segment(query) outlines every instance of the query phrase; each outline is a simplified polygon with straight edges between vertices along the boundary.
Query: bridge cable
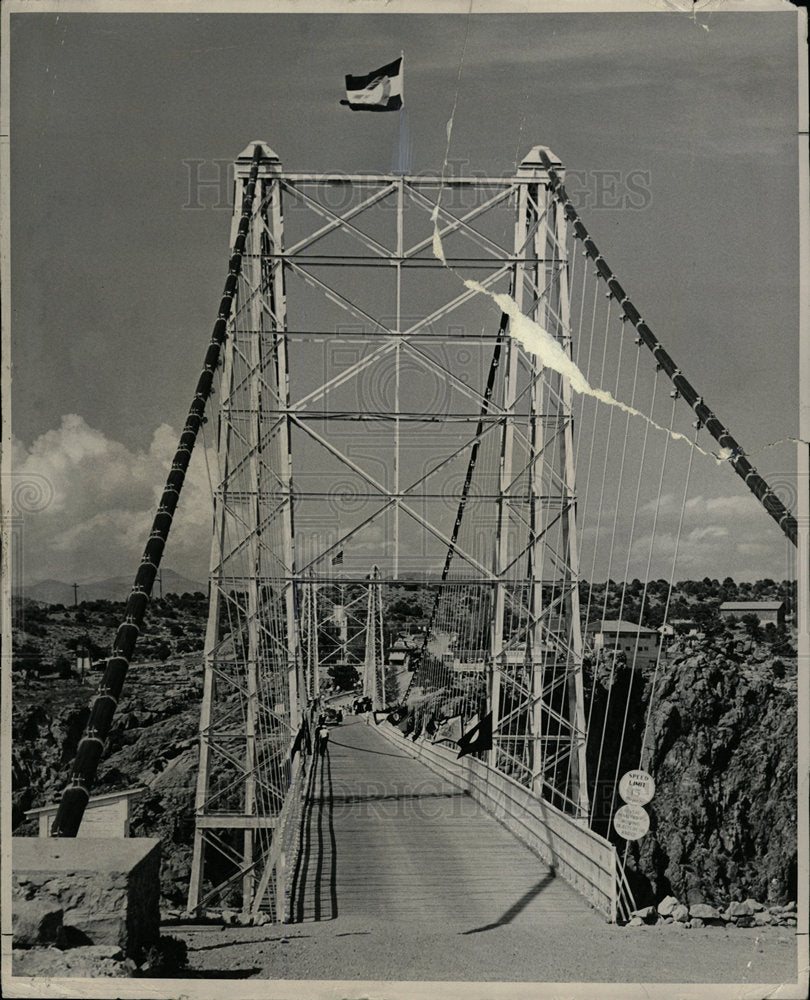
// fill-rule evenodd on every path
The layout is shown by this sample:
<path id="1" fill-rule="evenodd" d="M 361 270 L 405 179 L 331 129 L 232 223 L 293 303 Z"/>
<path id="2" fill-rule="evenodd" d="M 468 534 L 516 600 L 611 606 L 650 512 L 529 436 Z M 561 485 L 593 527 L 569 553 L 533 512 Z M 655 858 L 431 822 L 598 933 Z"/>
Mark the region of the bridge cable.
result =
<path id="1" fill-rule="evenodd" d="M 646 457 L 650 426 L 650 422 L 645 422 L 639 462 L 639 468 L 629 538 L 627 544 L 627 557 L 624 574 L 625 586 L 622 593 L 622 602 L 618 616 L 621 621 L 626 588 L 626 582 L 628 577 L 633 543 L 634 539 L 638 514 L 643 474 Z M 592 670 L 593 670 L 588 722 L 586 729 L 586 741 L 590 726 L 591 716 L 595 699 L 595 690 L 598 672 L 596 661 L 594 656 Z M 650 408 L 650 413 L 654 412 L 658 378 L 658 370 L 656 369 L 653 379 Z M 639 624 L 641 624 L 641 613 L 639 613 Z"/>
<path id="2" fill-rule="evenodd" d="M 656 530 L 663 489 L 664 476 L 667 466 L 667 461 L 670 438 L 669 434 L 665 439 L 659 478 L 657 498 L 655 504 L 645 580 L 649 578 L 650 570 L 656 535 Z M 607 726 L 608 714 L 611 698 L 617 658 L 615 652 L 611 659 L 610 673 L 607 686 L 608 690 L 602 725 L 596 773 L 594 779 L 594 788 L 597 788 L 601 770 Z M 669 426 L 671 428 L 674 422 L 676 400 L 673 399 Z M 593 821 L 595 802 L 592 806 L 591 823 Z M 610 583 L 605 582 L 606 594 Z"/>
<path id="3" fill-rule="evenodd" d="M 624 314 L 667 375 L 701 422 L 725 451 L 730 465 L 793 544 L 797 545 L 797 524 L 795 516 L 788 510 L 766 481 L 749 462 L 743 449 L 700 396 L 657 339 L 620 284 L 582 222 L 546 152 L 540 148 L 539 156 L 548 174 L 550 187 L 562 205 L 568 220 L 572 222 L 576 237 L 582 239 L 586 252 L 594 261 L 611 294 L 619 304 Z"/>
<path id="4" fill-rule="evenodd" d="M 676 534 L 665 605 L 662 626 L 666 626 L 673 588 L 686 507 L 693 458 L 696 448 L 691 448 L 690 452 Z M 639 639 L 637 634 L 631 671 L 621 735 L 608 818 L 608 829 L 612 820 L 615 795 L 619 780 L 619 773 L 621 769 L 621 759 L 626 729 L 627 721 Z M 645 747 L 648 733 L 660 666 L 664 649 L 664 635 L 662 631 L 661 641 L 658 648 L 653 676 L 649 689 L 647 709 L 639 756 L 639 769 L 643 769 Z M 626 840 L 622 862 L 623 869 L 626 865 L 631 842 Z M 694 442 L 696 445 L 702 425 L 698 420 L 695 424 Z"/>
<path id="5" fill-rule="evenodd" d="M 269 690 L 273 671 L 269 669 L 284 630 L 279 618 L 278 600 L 270 601 L 270 612 L 267 616 L 268 603 L 260 592 L 252 616 L 240 596 L 246 575 L 264 579 L 260 571 L 261 553 L 269 551 L 262 540 L 261 509 L 257 508 L 255 551 L 245 554 L 253 561 L 245 576 L 236 577 L 235 553 L 246 544 L 246 539 L 235 537 L 236 520 L 247 534 L 253 527 L 231 509 L 229 517 L 223 511 L 223 531 L 218 533 L 219 580 L 211 582 L 220 588 L 231 646 L 231 659 L 234 669 L 233 678 L 229 680 L 220 668 L 216 671 L 235 691 L 242 732 L 248 732 L 247 701 L 250 697 L 248 683 L 249 661 L 245 654 L 245 639 L 255 630 L 255 666 L 256 694 L 253 709 L 253 766 L 250 772 L 243 770 L 224 785 L 206 787 L 206 805 L 236 790 L 246 795 L 245 782 L 249 777 L 254 781 L 252 814 L 270 815 L 278 811 L 279 797 L 288 782 L 287 751 L 292 734 L 291 726 L 283 717 L 267 712 L 266 706 L 277 702 L 276 692 Z M 243 856 L 235 871 L 206 895 L 197 905 L 202 906 L 216 895 L 221 895 L 238 879 L 246 874 L 268 855 L 272 845 L 273 831 L 259 826 L 252 834 L 254 846 L 249 861 Z M 231 336 L 252 336 L 252 329 L 239 330 L 240 320 L 245 314 L 253 293 L 244 275 L 240 275 L 240 282 L 248 285 L 244 295 L 237 298 L 237 307 L 231 318 Z M 209 489 L 216 503 L 216 494 L 212 478 L 205 431 L 203 426 L 204 455 Z M 259 428 L 257 464 L 263 466 L 261 432 Z M 222 388 L 223 372 L 219 371 L 220 394 L 231 396 L 231 387 Z M 278 739 L 279 723 L 290 732 L 280 744 Z M 240 759 L 226 755 L 232 766 L 238 770 L 243 767 Z M 227 720 L 227 715 L 209 721 L 222 726 Z M 224 470 L 218 466 L 218 481 L 224 483 Z M 226 640 L 218 634 L 215 649 Z M 240 809 L 240 803 L 231 802 L 231 811 Z M 241 808 L 248 810 L 246 799 Z M 209 770 L 209 783 L 214 776 Z M 253 376 L 261 378 L 261 370 Z M 218 846 L 208 839 L 209 846 Z M 217 461 L 222 456 L 217 449 Z M 228 425 L 225 434 L 232 432 Z M 275 723 L 271 730 L 270 719 Z"/>
<path id="6" fill-rule="evenodd" d="M 655 505 L 645 576 L 647 582 L 649 578 L 656 537 L 657 526 L 663 492 L 663 485 L 665 473 L 667 467 L 668 451 L 671 437 L 668 433 L 665 439 Z M 601 771 L 608 715 L 612 692 L 617 657 L 614 651 L 611 661 L 610 673 L 607 686 L 608 690 L 603 720 L 596 774 L 594 780 L 594 788 L 598 787 L 599 776 Z M 673 427 L 675 415 L 676 401 L 673 397 L 669 426 Z M 591 822 L 593 822 L 593 809 L 591 815 Z M 645 592 L 648 584 L 645 581 Z"/>
<path id="7" fill-rule="evenodd" d="M 676 536 L 665 607 L 663 624 L 666 625 L 673 591 L 676 565 L 683 526 L 686 507 L 687 486 L 691 472 L 691 454 L 690 463 L 687 473 Z M 650 691 L 640 751 L 639 769 L 644 768 L 644 759 L 646 744 L 650 723 L 655 690 L 664 647 L 664 637 L 662 633 L 662 641 L 659 647 L 653 678 L 650 687 Z M 697 441 L 701 426 L 698 420 L 695 429 L 695 441 Z"/>
<path id="8" fill-rule="evenodd" d="M 632 660 L 629 665 L 629 681 L 626 699 L 619 746 L 608 821 L 609 826 L 612 815 L 618 781 L 630 702 L 630 696 L 635 676 L 640 639 L 640 631 L 636 631 Z M 643 621 L 648 592 L 651 567 L 652 545 L 651 546 L 638 614 L 638 626 L 640 630 Z M 631 549 L 633 541 L 633 530 L 628 543 L 628 552 L 618 616 L 618 621 L 621 622 L 626 598 Z M 687 472 L 684 483 L 683 505 L 685 506 L 695 449 L 690 448 Z M 617 630 L 613 653 L 614 661 L 618 654 L 619 634 Z M 673 398 L 673 411 L 669 426 L 672 427 L 675 414 L 675 402 Z M 659 486 L 658 504 L 660 504 L 661 491 Z M 636 512 L 634 510 L 633 523 L 634 529 Z M 638 491 L 637 489 L 636 504 L 638 501 Z M 639 484 L 642 479 L 639 474 Z"/>
<path id="9" fill-rule="evenodd" d="M 486 415 L 488 414 L 497 371 L 499 367 L 502 348 L 509 322 L 508 314 L 502 312 L 495 343 L 475 434 L 471 449 L 466 473 L 455 521 L 442 570 L 440 586 L 437 586 L 430 618 L 419 655 L 420 668 L 424 661 L 430 635 L 435 623 L 443 588 L 447 580 L 468 498 L 473 474 L 475 468 Z M 402 700 L 406 702 L 418 674 L 415 669 Z"/>
<path id="10" fill-rule="evenodd" d="M 147 604 L 153 587 L 203 416 L 223 344 L 243 255 L 262 153 L 261 144 L 254 147 L 249 177 L 242 203 L 240 220 L 217 318 L 206 354 L 204 364 L 153 523 L 125 610 L 125 618 L 119 628 L 82 737 L 72 766 L 70 782 L 61 797 L 51 832 L 52 836 L 73 838 L 77 835 L 89 798 L 138 636 L 142 628 Z"/>

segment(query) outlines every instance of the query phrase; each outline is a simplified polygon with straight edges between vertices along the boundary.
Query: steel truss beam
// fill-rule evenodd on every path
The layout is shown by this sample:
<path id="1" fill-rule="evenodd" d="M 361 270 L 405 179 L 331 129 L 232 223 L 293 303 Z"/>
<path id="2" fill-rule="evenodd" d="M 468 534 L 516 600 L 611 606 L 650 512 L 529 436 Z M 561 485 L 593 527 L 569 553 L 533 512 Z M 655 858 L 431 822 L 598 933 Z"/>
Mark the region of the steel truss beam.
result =
<path id="1" fill-rule="evenodd" d="M 515 475 L 515 419 L 504 421 L 501 446 L 501 486 L 504 497 L 499 509 L 495 573 L 504 580 L 496 588 L 489 701 L 493 709 L 494 743 L 489 759 L 491 766 L 512 768 L 519 761 L 525 778 L 537 795 L 550 798 L 584 818 L 588 812 L 582 693 L 582 647 L 578 601 L 579 572 L 575 512 L 575 487 L 570 387 L 556 373 L 537 368 L 536 359 L 512 345 L 507 359 L 506 404 L 515 406 L 522 395 L 517 385 L 521 366 L 529 375 L 522 393 L 530 398 L 529 443 L 522 470 Z M 515 270 L 514 297 L 521 310 L 553 335 L 570 354 L 570 322 L 565 217 L 551 191 L 548 170 L 538 162 L 536 149 L 522 164 L 518 174 L 533 181 L 519 188 L 513 252 L 521 259 Z M 528 590 L 524 605 L 525 625 L 516 629 L 507 619 L 508 576 L 514 577 L 523 562 Z M 529 509 L 516 510 L 505 502 L 513 484 L 528 482 Z M 505 654 L 509 650 L 525 649 L 525 663 L 515 665 Z M 550 606 L 544 610 L 544 579 L 554 579 Z M 507 533 L 516 527 L 523 541 L 510 550 Z M 556 414 L 556 420 L 540 419 L 540 415 Z M 552 628 L 552 607 L 557 628 Z"/>
<path id="2" fill-rule="evenodd" d="M 197 823 L 189 900 L 191 910 L 214 901 L 252 913 L 261 908 L 284 914 L 278 821 L 290 780 L 290 749 L 307 706 L 321 694 L 327 666 L 351 660 L 357 630 L 364 689 L 378 708 L 385 704 L 383 605 L 385 589 L 409 578 L 429 585 L 452 539 L 463 583 L 479 589 L 483 606 L 493 599 L 489 698 L 496 717 L 493 765 L 513 763 L 538 795 L 554 796 L 577 814 L 584 808 L 584 757 L 580 751 L 581 651 L 570 390 L 509 337 L 485 402 L 482 374 L 499 331 L 491 306 L 432 255 L 434 214 L 450 265 L 473 269 L 486 290 L 511 290 L 524 312 L 541 322 L 570 350 L 564 215 L 548 191 L 548 175 L 535 156 L 510 178 L 438 178 L 288 173 L 265 143 L 220 381 L 215 508 L 196 806 Z M 469 493 L 465 517 L 475 528 L 459 536 L 453 524 L 458 498 L 445 484 L 480 446 L 482 467 Z M 351 503 L 344 510 L 329 486 L 344 479 Z M 439 404 L 431 408 L 421 394 L 425 383 L 439 386 Z M 246 189 L 246 161 L 236 163 L 237 193 Z M 514 649 L 526 650 L 525 665 L 510 662 Z M 334 626 L 337 608 L 348 625 Z M 515 231 L 505 242 L 503 220 Z"/>

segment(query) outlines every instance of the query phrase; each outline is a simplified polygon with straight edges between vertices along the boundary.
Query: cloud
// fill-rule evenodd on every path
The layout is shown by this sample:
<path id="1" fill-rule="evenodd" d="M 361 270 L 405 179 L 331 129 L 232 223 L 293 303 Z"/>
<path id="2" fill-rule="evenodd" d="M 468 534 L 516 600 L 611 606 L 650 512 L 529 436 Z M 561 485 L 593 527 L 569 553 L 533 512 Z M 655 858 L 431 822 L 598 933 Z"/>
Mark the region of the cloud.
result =
<path id="1" fill-rule="evenodd" d="M 133 451 L 89 425 L 81 415 L 63 415 L 60 426 L 38 437 L 28 449 L 18 439 L 12 442 L 13 494 L 18 499 L 13 514 L 19 519 L 19 562 L 15 569 L 15 580 L 27 584 L 46 577 L 79 582 L 114 576 L 135 574 L 179 434 L 165 423 L 155 429 L 148 449 Z M 199 581 L 207 575 L 212 505 L 202 446 L 195 450 L 165 554 L 164 565 Z M 26 487 L 38 487 L 42 503 L 26 503 Z"/>
<path id="2" fill-rule="evenodd" d="M 82 582 L 113 576 L 134 576 L 179 434 L 166 423 L 155 428 L 148 448 L 134 451 L 92 427 L 79 415 L 67 414 L 58 428 L 41 435 L 28 449 L 20 441 L 13 441 L 12 497 L 16 500 L 17 535 L 15 582 L 32 583 L 45 578 Z M 676 579 L 731 576 L 738 579 L 780 578 L 792 575 L 793 552 L 753 498 L 743 493 L 722 496 L 692 495 L 687 501 L 675 572 Z M 581 569 L 585 579 L 645 577 L 656 507 L 653 500 L 640 506 L 632 539 L 630 535 L 630 509 L 620 506 L 609 566 L 615 507 L 606 500 L 596 540 L 597 504 L 580 507 Z M 207 575 L 211 534 L 212 501 L 202 441 L 196 447 L 162 565 L 202 583 Z M 681 494 L 665 493 L 658 508 L 650 572 L 653 578 L 669 578 L 681 506 Z M 345 547 L 359 558 L 391 552 L 383 521 L 374 521 Z M 425 551 L 420 531 L 406 516 L 402 520 L 403 559 L 419 551 L 420 566 L 428 554 L 440 563 L 443 552 L 431 541 Z M 308 558 L 326 540 L 322 529 L 302 522 L 301 555 Z M 215 453 L 209 448 L 208 456 L 213 480 L 217 478 Z M 356 511 L 342 528 L 362 519 L 362 512 Z M 330 522 L 327 533 L 333 542 L 337 525 Z M 32 503 L 33 492 L 38 492 L 42 502 Z"/>
<path id="3" fill-rule="evenodd" d="M 687 499 L 675 570 L 675 579 L 712 577 L 721 579 L 727 575 L 739 580 L 754 580 L 768 577 L 782 579 L 794 574 L 791 562 L 793 550 L 753 497 L 742 494 L 714 497 L 696 495 Z M 681 498 L 673 494 L 663 495 L 659 506 L 653 550 L 652 576 L 668 578 L 672 564 L 680 516 Z M 655 508 L 654 501 L 641 508 L 647 516 L 643 523 L 645 528 L 632 540 L 631 561 L 634 575 L 641 577 L 649 555 L 652 536 L 649 523 Z"/>

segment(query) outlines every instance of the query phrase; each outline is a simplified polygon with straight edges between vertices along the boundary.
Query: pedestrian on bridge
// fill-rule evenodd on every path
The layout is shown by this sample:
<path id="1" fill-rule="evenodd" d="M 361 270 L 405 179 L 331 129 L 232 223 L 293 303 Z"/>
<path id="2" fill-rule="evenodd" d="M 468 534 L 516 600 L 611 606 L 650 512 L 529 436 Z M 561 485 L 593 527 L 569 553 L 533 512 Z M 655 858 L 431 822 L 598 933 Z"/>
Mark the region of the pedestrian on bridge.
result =
<path id="1" fill-rule="evenodd" d="M 328 727 L 324 724 L 320 724 L 316 730 L 317 748 L 320 756 L 324 757 L 328 749 L 329 731 Z"/>

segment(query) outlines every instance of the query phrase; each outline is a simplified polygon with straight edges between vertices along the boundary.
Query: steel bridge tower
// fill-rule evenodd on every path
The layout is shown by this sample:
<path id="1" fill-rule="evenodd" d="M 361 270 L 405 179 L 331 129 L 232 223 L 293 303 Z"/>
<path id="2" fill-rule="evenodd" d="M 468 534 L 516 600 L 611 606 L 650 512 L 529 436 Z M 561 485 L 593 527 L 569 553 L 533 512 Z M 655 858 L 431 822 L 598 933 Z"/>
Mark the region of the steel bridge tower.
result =
<path id="1" fill-rule="evenodd" d="M 577 534 L 572 402 L 571 386 L 560 374 L 538 365 L 537 359 L 510 338 L 505 345 L 503 404 L 494 569 L 496 577 L 492 638 L 493 664 L 490 701 L 495 717 L 491 767 L 504 766 L 541 795 L 582 819 L 588 816 L 579 585 L 579 554 Z M 551 191 L 548 174 L 539 154 L 542 148 L 562 181 L 565 172 L 556 157 L 543 147 L 535 147 L 520 165 L 517 174 L 513 296 L 521 312 L 551 334 L 571 357 L 572 347 L 565 212 Z M 526 630 L 509 625 L 516 609 L 526 612 Z M 513 571 L 518 557 L 523 561 L 523 573 Z M 522 510 L 515 501 L 521 494 L 526 499 Z M 528 397 L 523 409 L 518 402 L 521 395 Z M 529 369 L 521 381 L 520 367 Z"/>
<path id="2" fill-rule="evenodd" d="M 372 698 L 372 705 L 375 710 L 382 710 L 386 705 L 384 632 L 383 619 L 383 605 L 379 569 L 374 566 L 368 588 L 365 635 L 365 654 L 363 676 L 363 696 Z"/>
<path id="3" fill-rule="evenodd" d="M 216 434 L 215 505 L 189 909 L 219 904 L 246 911 L 267 908 L 283 919 L 285 884 L 283 835 L 289 818 L 289 788 L 297 779 L 290 752 L 324 671 L 323 621 L 339 573 L 347 604 L 366 601 L 364 687 L 379 708 L 384 699 L 382 612 L 388 587 L 444 587 L 436 571 L 454 537 L 453 585 L 468 588 L 467 617 L 487 639 L 486 688 L 494 723 L 494 746 L 488 761 L 576 817 L 587 816 L 574 457 L 570 387 L 503 331 L 505 318 L 489 297 L 461 284 L 473 274 L 486 291 L 507 293 L 570 353 L 571 339 L 564 213 L 554 198 L 536 146 L 512 177 L 432 177 L 376 174 L 328 175 L 287 172 L 266 142 L 252 143 L 235 162 L 235 206 L 240 206 L 256 161 L 258 173 L 240 274 L 232 270 L 234 299 L 219 380 Z M 460 532 L 453 520 L 472 448 L 479 462 Z M 489 395 L 485 386 L 496 341 L 503 351 Z M 444 259 L 434 252 L 438 236 Z"/>

